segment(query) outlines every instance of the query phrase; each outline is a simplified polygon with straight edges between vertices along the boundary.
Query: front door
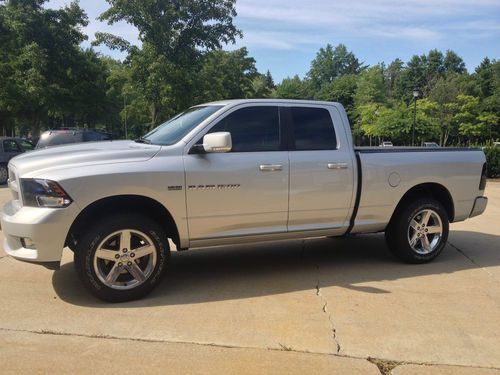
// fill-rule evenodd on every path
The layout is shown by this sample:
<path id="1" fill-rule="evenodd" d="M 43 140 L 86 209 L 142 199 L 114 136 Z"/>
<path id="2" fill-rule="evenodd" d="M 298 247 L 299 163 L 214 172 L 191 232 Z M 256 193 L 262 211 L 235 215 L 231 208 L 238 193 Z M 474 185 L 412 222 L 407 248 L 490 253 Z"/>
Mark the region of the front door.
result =
<path id="1" fill-rule="evenodd" d="M 288 155 L 285 146 L 279 119 L 279 109 L 277 105 L 254 104 L 235 108 L 218 121 L 208 132 L 227 132 L 231 133 L 233 147 L 231 152 L 223 153 L 184 154 L 186 177 L 188 227 L 191 240 L 202 240 L 216 238 L 242 236 L 256 234 L 287 232 L 289 166 Z M 197 143 L 203 143 L 201 136 Z"/>

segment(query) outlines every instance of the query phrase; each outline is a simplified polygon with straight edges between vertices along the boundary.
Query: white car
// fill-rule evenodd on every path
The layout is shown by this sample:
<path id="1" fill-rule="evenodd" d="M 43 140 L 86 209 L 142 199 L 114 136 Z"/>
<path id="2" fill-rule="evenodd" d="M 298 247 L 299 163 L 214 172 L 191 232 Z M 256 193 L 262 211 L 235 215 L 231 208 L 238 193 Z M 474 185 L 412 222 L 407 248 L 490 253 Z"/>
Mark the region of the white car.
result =
<path id="1" fill-rule="evenodd" d="M 385 141 L 383 142 L 378 146 L 381 147 L 393 147 L 393 143 L 389 141 Z"/>

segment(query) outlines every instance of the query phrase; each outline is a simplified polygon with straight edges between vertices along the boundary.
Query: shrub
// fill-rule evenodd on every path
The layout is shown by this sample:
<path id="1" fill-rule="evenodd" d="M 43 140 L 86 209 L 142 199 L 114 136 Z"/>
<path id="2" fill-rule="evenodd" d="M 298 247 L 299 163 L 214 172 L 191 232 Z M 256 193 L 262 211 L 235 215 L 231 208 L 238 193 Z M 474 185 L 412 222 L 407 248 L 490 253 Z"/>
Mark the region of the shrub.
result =
<path id="1" fill-rule="evenodd" d="M 491 178 L 500 177 L 500 147 L 497 147 L 489 146 L 484 148 L 484 152 L 486 156 L 487 162 L 487 167 L 488 177 Z"/>

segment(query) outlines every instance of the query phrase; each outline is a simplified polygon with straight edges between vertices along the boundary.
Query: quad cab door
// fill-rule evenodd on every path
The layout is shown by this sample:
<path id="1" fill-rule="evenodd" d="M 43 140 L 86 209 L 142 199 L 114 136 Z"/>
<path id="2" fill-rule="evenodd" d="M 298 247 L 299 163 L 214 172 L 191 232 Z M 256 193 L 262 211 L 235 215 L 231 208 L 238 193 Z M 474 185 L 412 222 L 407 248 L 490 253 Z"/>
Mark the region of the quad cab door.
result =
<path id="1" fill-rule="evenodd" d="M 201 241 L 217 238 L 231 238 L 259 234 L 287 232 L 289 167 L 288 154 L 283 134 L 278 104 L 246 104 L 232 109 L 214 124 L 208 131 L 201 134 L 194 143 L 199 144 L 203 143 L 203 136 L 208 133 L 219 132 L 230 132 L 232 139 L 232 151 L 224 153 L 191 153 L 189 147 L 184 156 L 184 163 L 186 178 L 187 210 L 189 234 L 191 241 Z"/>
<path id="2" fill-rule="evenodd" d="M 290 150 L 289 154 L 290 168 L 290 194 L 288 228 L 290 232 L 298 231 L 325 230 L 332 235 L 344 233 L 349 222 L 349 216 L 355 195 L 354 188 L 354 175 L 352 141 L 346 133 L 340 114 L 334 106 L 290 105 L 284 113 L 290 132 Z"/>

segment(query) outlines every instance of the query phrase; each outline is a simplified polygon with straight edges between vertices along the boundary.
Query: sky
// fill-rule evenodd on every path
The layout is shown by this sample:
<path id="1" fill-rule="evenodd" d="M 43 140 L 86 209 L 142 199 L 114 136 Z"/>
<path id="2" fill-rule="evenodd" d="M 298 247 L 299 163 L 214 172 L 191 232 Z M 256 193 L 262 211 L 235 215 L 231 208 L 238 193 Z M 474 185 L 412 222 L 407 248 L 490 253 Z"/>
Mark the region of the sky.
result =
<path id="1" fill-rule="evenodd" d="M 372 65 L 382 62 L 389 63 L 398 57 L 407 62 L 413 54 L 423 54 L 434 48 L 444 51 L 451 48 L 463 58 L 469 71 L 473 71 L 486 55 L 491 59 L 500 59 L 500 0 L 317 0 L 313 1 L 299 0 L 236 0 L 236 8 L 238 15 L 233 22 L 243 33 L 243 38 L 224 48 L 230 50 L 246 46 L 250 55 L 256 59 L 258 70 L 264 73 L 269 69 L 276 82 L 294 74 L 304 77 L 319 49 L 329 43 L 334 46 L 342 42 L 365 64 Z M 86 12 L 89 18 L 89 25 L 83 30 L 89 37 L 84 46 L 89 46 L 96 31 L 110 32 L 122 37 L 139 46 L 138 33 L 134 27 L 122 22 L 112 25 L 98 21 L 95 18 L 109 6 L 104 0 L 80 0 L 80 5 Z M 124 54 L 97 46 L 98 51 L 116 58 L 123 58 Z M 47 6 L 56 8 L 67 4 L 70 0 L 50 0 Z"/>

